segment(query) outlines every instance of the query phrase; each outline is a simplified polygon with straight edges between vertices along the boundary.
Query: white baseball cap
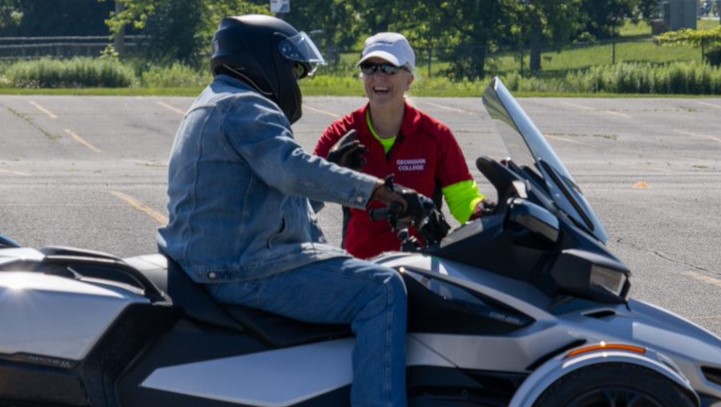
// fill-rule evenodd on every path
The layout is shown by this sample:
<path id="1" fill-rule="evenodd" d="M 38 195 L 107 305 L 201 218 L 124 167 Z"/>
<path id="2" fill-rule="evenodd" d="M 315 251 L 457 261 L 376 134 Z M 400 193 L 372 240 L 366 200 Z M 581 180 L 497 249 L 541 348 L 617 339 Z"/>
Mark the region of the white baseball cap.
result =
<path id="1" fill-rule="evenodd" d="M 358 65 L 373 57 L 377 57 L 385 60 L 397 66 L 406 66 L 412 71 L 415 65 L 415 56 L 414 52 L 406 38 L 402 34 L 393 32 L 382 32 L 374 35 L 366 39 L 361 58 Z"/>

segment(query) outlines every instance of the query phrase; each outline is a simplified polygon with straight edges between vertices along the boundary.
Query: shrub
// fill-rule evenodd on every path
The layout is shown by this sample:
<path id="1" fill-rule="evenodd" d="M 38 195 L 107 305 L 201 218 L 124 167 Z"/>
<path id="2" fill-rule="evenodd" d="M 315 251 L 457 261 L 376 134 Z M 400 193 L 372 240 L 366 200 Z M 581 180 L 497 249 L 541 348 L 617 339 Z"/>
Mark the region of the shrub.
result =
<path id="1" fill-rule="evenodd" d="M 68 60 L 61 60 L 44 58 L 37 60 L 18 62 L 9 66 L 6 73 L 9 82 L 18 88 L 72 88 L 95 87 L 106 87 L 115 88 L 132 86 L 134 79 L 132 70 L 117 61 L 109 59 L 75 58 Z"/>
<path id="2" fill-rule="evenodd" d="M 721 67 L 721 46 L 717 46 L 707 50 L 705 54 L 705 58 L 707 62 L 713 66 L 717 67 Z"/>
<path id="3" fill-rule="evenodd" d="M 197 87 L 206 85 L 210 80 L 211 75 L 208 69 L 201 72 L 188 66 L 175 62 L 170 67 L 152 66 L 140 72 L 140 83 L 142 87 L 157 88 L 186 87 Z"/>
<path id="4" fill-rule="evenodd" d="M 718 94 L 721 87 L 721 69 L 704 64 L 697 64 L 690 61 L 656 65 L 649 63 L 632 63 L 593 67 L 586 70 L 573 71 L 566 75 L 564 81 L 568 87 L 567 91 L 574 92 L 597 92 L 647 94 Z"/>

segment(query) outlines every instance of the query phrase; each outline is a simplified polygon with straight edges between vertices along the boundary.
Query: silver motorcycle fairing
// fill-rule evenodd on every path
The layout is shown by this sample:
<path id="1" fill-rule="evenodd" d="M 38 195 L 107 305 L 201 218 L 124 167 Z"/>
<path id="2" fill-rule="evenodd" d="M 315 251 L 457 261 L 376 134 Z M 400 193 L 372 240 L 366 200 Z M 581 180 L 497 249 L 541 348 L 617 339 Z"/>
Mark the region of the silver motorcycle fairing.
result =
<path id="1" fill-rule="evenodd" d="M 352 379 L 351 358 L 354 341 L 350 339 L 344 339 L 269 351 L 157 369 L 140 385 L 143 387 L 207 399 L 260 407 L 278 407 L 291 406 L 325 393 L 349 385 Z"/>
<path id="2" fill-rule="evenodd" d="M 16 359 L 47 365 L 69 366 L 75 361 L 82 360 L 126 307 L 134 303 L 149 303 L 142 293 L 129 287 L 88 279 L 72 279 L 37 272 L 19 271 L 3 271 L 0 275 L 0 320 L 3 326 L 0 332 L 0 354 L 16 355 Z M 35 249 L 20 248 L 16 249 L 3 249 L 0 254 L 0 262 L 22 259 L 41 260 L 44 255 Z"/>
<path id="3" fill-rule="evenodd" d="M 650 368 L 656 367 L 658 372 L 686 386 L 691 385 L 696 392 L 721 399 L 721 385 L 708 380 L 701 368 L 721 369 L 721 339 L 704 329 L 668 311 L 644 302 L 632 299 L 626 304 L 595 304 L 566 312 L 556 307 L 530 284 L 448 260 L 420 254 L 393 255 L 380 256 L 376 262 L 402 271 L 411 271 L 467 288 L 484 296 L 497 300 L 534 319 L 533 323 L 509 335 L 489 336 L 467 335 L 429 334 L 413 333 L 412 337 L 454 365 L 464 369 L 486 370 L 525 373 L 533 377 L 539 373 L 528 368 L 550 354 L 558 354 L 564 345 L 576 343 L 595 343 L 600 342 L 630 344 L 647 348 L 648 352 L 645 356 L 620 354 L 615 357 Z M 571 369 L 558 356 L 545 370 L 544 375 L 558 379 Z M 611 359 L 588 359 L 574 368 L 593 363 L 603 363 Z M 551 384 L 546 377 L 541 383 Z"/>
<path id="4" fill-rule="evenodd" d="M 279 407 L 292 406 L 318 396 L 350 385 L 352 380 L 352 353 L 355 340 L 350 338 L 279 349 L 244 355 L 160 368 L 151 373 L 142 383 L 143 387 L 207 399 L 260 407 Z M 407 345 L 408 351 L 407 366 L 458 367 L 427 346 L 414 335 L 409 335 Z"/>

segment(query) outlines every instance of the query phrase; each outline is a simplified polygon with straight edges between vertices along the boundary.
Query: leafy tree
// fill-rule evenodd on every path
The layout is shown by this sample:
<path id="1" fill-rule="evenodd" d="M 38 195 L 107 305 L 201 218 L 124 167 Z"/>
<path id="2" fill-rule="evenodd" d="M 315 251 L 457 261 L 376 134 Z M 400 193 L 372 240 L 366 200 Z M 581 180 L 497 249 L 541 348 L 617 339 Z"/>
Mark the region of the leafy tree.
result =
<path id="1" fill-rule="evenodd" d="M 17 26 L 20 22 L 22 18 L 22 12 L 20 9 L 20 0 L 0 0 L 0 32 L 6 33 L 9 28 L 13 28 Z"/>
<path id="2" fill-rule="evenodd" d="M 444 2 L 444 6 L 434 22 L 432 32 L 440 34 L 437 38 L 450 46 L 449 55 L 452 65 L 451 77 L 458 79 L 466 78 L 471 79 L 477 79 L 485 76 L 485 66 L 488 53 L 496 50 L 500 43 L 511 39 L 517 0 L 453 0 Z"/>
<path id="3" fill-rule="evenodd" d="M 282 16 L 297 28 L 310 33 L 331 63 L 338 61 L 339 50 L 360 49 L 366 37 L 380 31 L 396 31 L 404 33 L 415 47 L 418 59 L 425 57 L 425 50 L 435 49 L 434 55 L 451 62 L 447 74 L 452 78 L 480 78 L 486 74 L 487 55 L 508 44 L 531 44 L 531 70 L 541 70 L 541 52 L 545 46 L 579 39 L 600 38 L 616 35 L 621 24 L 627 19 L 649 19 L 656 10 L 656 0 L 436 0 L 432 1 L 396 0 L 294 0 L 289 14 Z M 269 12 L 267 0 L 114 0 L 123 6 L 123 10 L 112 14 L 107 23 L 112 34 L 129 29 L 149 35 L 147 54 L 153 61 L 170 62 L 179 61 L 196 64 L 206 61 L 210 50 L 210 39 L 220 18 L 229 15 Z M 7 3 L 16 0 L 0 0 Z"/>
<path id="4" fill-rule="evenodd" d="M 581 0 L 527 0 L 519 3 L 517 15 L 521 16 L 518 26 L 514 27 L 514 32 L 518 34 L 523 42 L 528 42 L 530 46 L 530 68 L 533 73 L 541 70 L 541 53 L 543 49 L 543 44 L 566 43 L 577 35 L 583 29 L 584 17 L 581 11 Z"/>
<path id="5" fill-rule="evenodd" d="M 425 50 L 436 49 L 436 55 L 452 63 L 447 73 L 451 78 L 478 78 L 484 76 L 486 56 L 488 52 L 497 48 L 498 44 L 510 38 L 513 11 L 517 0 L 443 0 L 431 2 L 412 0 L 396 0 L 392 2 L 385 0 L 318 0 L 314 1 L 304 1 L 302 5 L 296 7 L 292 5 L 288 19 L 298 26 L 322 27 L 325 34 L 321 40 L 325 47 L 353 47 L 360 50 L 363 41 L 367 36 L 384 31 L 395 31 L 403 33 L 413 45 L 419 59 L 426 55 Z"/>
<path id="6" fill-rule="evenodd" d="M 627 19 L 635 23 L 642 20 L 649 21 L 657 14 L 658 0 L 606 0 L 602 1 L 592 0 L 583 0 L 581 4 L 581 8 L 586 17 L 586 25 L 585 29 L 586 33 L 593 37 L 598 39 L 615 37 Z"/>
<path id="7" fill-rule="evenodd" d="M 419 2 L 415 0 L 397 0 L 393 2 L 377 0 L 316 0 L 314 1 L 297 1 L 291 4 L 291 13 L 285 18 L 297 28 L 308 32 L 323 50 L 326 57 L 332 63 L 337 61 L 337 51 L 341 49 L 361 49 L 365 38 L 378 32 L 389 31 L 403 32 L 415 46 L 420 45 L 415 41 L 418 39 L 419 25 L 424 24 L 428 14 L 424 9 L 428 8 L 427 2 Z"/>
<path id="8" fill-rule="evenodd" d="M 111 7 L 107 4 L 100 4 L 95 0 L 0 0 L 0 34 L 7 36 L 34 36 L 107 35 L 109 30 L 104 24 L 104 20 L 109 14 Z"/>
<path id="9" fill-rule="evenodd" d="M 254 13 L 268 13 L 268 6 L 255 5 L 245 0 L 114 0 L 122 5 L 121 10 L 112 13 L 106 22 L 112 34 L 122 33 L 129 28 L 139 33 L 148 35 L 149 39 L 144 47 L 146 56 L 153 62 L 171 64 L 178 61 L 197 65 L 206 60 L 210 53 L 211 38 L 221 18 L 227 16 Z"/>
<path id="10" fill-rule="evenodd" d="M 340 0 L 318 0 L 314 1 L 299 1 L 291 4 L 291 13 L 284 18 L 299 30 L 307 32 L 321 49 L 324 56 L 332 66 L 339 62 L 339 51 L 358 47 L 359 38 L 363 35 L 360 15 L 356 10 L 352 1 Z"/>
<path id="11" fill-rule="evenodd" d="M 657 8 L 657 0 L 609 0 L 605 1 L 587 0 L 524 0 L 518 3 L 518 11 L 516 15 L 520 16 L 518 24 L 515 28 L 523 42 L 530 44 L 530 68 L 532 72 L 539 72 L 541 68 L 541 53 L 545 45 L 562 44 L 575 40 L 582 40 L 613 37 L 618 36 L 619 29 L 629 19 L 635 23 L 642 19 L 649 20 L 655 15 Z"/>

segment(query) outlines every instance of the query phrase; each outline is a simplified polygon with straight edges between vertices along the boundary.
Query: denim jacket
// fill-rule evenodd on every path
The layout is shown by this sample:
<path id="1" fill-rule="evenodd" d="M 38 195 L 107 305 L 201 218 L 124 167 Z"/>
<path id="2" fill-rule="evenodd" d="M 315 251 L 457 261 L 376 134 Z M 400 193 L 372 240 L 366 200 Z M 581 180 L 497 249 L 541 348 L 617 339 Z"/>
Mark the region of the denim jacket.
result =
<path id="1" fill-rule="evenodd" d="M 177 130 L 169 161 L 168 202 L 169 224 L 158 231 L 157 238 L 160 249 L 179 263 L 194 281 L 206 283 L 236 281 L 264 277 L 323 259 L 348 255 L 345 251 L 327 244 L 309 200 L 334 202 L 345 206 L 364 208 L 371 196 L 377 178 L 340 167 L 304 151 L 295 139 L 288 120 L 277 105 L 240 81 L 220 74 L 196 99 Z"/>

